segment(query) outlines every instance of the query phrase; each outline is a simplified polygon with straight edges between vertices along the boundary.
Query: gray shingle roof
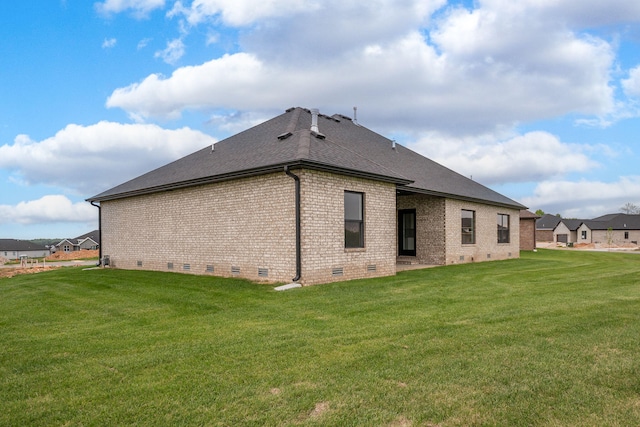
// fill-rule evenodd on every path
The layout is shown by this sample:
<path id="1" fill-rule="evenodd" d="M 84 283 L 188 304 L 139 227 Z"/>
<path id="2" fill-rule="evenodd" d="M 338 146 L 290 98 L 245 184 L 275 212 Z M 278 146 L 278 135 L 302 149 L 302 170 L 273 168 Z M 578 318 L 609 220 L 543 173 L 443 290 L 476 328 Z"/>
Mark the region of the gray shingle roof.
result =
<path id="1" fill-rule="evenodd" d="M 604 220 L 598 219 L 583 222 L 592 230 L 606 230 L 610 228 L 613 230 L 640 230 L 640 215 L 618 214 L 609 214 L 598 218 L 604 218 Z"/>
<path id="2" fill-rule="evenodd" d="M 47 250 L 47 248 L 43 246 L 29 241 L 13 239 L 0 239 L 0 251 L 28 251 Z"/>
<path id="3" fill-rule="evenodd" d="M 549 214 L 545 214 L 536 221 L 536 229 L 541 230 L 547 229 L 552 231 L 559 224 L 562 219 L 555 215 Z"/>
<path id="4" fill-rule="evenodd" d="M 524 206 L 413 151 L 399 144 L 392 148 L 392 141 L 340 115 L 329 116 L 321 115 L 318 120 L 319 134 L 310 130 L 312 117 L 310 111 L 299 107 L 290 109 L 283 114 L 219 142 L 189 155 L 90 198 L 89 201 L 101 201 L 248 176 L 280 171 L 286 166 L 292 169 L 303 167 L 395 183 L 401 191 L 415 192 L 475 201 L 520 209 Z"/>

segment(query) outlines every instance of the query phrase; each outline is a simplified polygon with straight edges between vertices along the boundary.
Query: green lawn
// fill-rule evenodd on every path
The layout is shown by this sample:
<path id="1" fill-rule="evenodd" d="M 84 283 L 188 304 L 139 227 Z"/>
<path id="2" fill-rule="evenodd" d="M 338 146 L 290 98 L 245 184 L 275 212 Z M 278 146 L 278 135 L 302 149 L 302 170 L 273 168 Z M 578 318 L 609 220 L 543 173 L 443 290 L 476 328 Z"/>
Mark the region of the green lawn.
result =
<path id="1" fill-rule="evenodd" d="M 396 277 L 338 283 L 278 292 L 271 287 L 240 280 L 151 272 L 67 268 L 39 274 L 0 279 L 0 426 L 48 425 L 69 426 L 143 425 L 272 426 L 302 425 L 429 426 L 640 426 L 640 255 L 546 250 L 535 253 L 523 253 L 521 259 L 442 267 L 400 273 Z"/>

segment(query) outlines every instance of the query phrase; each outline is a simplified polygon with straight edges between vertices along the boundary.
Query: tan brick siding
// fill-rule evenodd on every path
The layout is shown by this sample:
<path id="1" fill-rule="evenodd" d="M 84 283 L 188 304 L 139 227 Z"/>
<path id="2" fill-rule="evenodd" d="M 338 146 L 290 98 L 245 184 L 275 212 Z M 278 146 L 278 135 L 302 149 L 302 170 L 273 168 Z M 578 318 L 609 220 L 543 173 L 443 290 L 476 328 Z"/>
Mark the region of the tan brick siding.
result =
<path id="1" fill-rule="evenodd" d="M 399 195 L 397 198 L 397 209 L 416 209 L 416 258 L 420 264 L 441 265 L 445 264 L 445 198 L 439 197 L 415 194 L 417 195 Z M 396 254 L 398 249 L 396 246 Z"/>
<path id="2" fill-rule="evenodd" d="M 446 199 L 446 221 L 445 225 L 446 235 L 446 264 L 451 264 L 515 258 L 519 258 L 519 210 L 505 208 L 451 199 Z M 475 210 L 475 244 L 461 244 L 461 209 Z M 497 214 L 505 214 L 510 215 L 510 242 L 498 244 L 497 239 Z"/>
<path id="3" fill-rule="evenodd" d="M 115 268 L 155 270 L 242 277 L 257 281 L 290 282 L 295 275 L 295 181 L 284 172 L 116 200 L 102 202 L 102 250 Z M 424 264 L 445 264 L 519 257 L 519 230 L 518 211 L 423 195 L 401 196 L 396 203 L 396 186 L 391 184 L 310 170 L 295 170 L 301 181 L 301 243 L 302 265 L 301 283 L 307 285 L 352 279 L 394 275 L 396 271 L 397 239 L 397 209 L 416 209 L 417 229 L 417 258 Z M 364 197 L 365 248 L 349 249 L 344 248 L 344 191 L 362 192 Z M 462 208 L 476 211 L 476 245 L 461 245 L 460 212 Z M 496 213 L 510 214 L 511 243 L 497 244 Z"/>
<path id="4" fill-rule="evenodd" d="M 102 202 L 102 226 L 103 254 L 110 256 L 112 264 L 118 268 L 169 271 L 168 262 L 173 264 L 173 271 L 207 275 L 207 266 L 213 266 L 215 275 L 244 277 L 254 280 L 288 282 L 295 274 L 295 227 L 294 180 L 282 173 L 261 176 L 111 201 Z M 258 268 L 268 269 L 266 278 L 258 275 Z M 232 266 L 240 269 L 240 274 L 232 273 Z M 184 270 L 187 263 L 190 270 Z"/>
<path id="5" fill-rule="evenodd" d="M 302 284 L 312 284 L 351 279 L 391 275 L 395 274 L 396 221 L 395 216 L 395 185 L 315 171 L 305 170 L 298 173 L 301 179 L 302 231 Z M 364 192 L 365 247 L 361 249 L 344 249 L 344 191 Z M 342 269 L 343 275 L 333 275 L 334 269 Z"/>
<path id="6" fill-rule="evenodd" d="M 610 239 L 612 244 L 620 245 L 627 244 L 637 244 L 637 242 L 640 242 L 640 230 L 628 230 L 629 238 L 627 239 L 624 238 L 625 230 L 612 230 Z M 609 238 L 607 230 L 593 230 L 591 234 L 591 239 L 592 243 L 609 244 Z"/>
<path id="7" fill-rule="evenodd" d="M 111 201 L 102 202 L 103 254 L 109 256 L 113 266 L 117 268 L 154 270 L 241 277 L 272 282 L 289 282 L 295 275 L 295 180 L 281 173 Z M 395 274 L 395 186 L 374 181 L 345 177 L 327 173 L 301 170 L 293 171 L 301 177 L 302 265 L 302 283 L 306 285 L 342 280 Z M 365 249 L 344 249 L 344 190 L 363 192 L 365 196 Z M 268 277 L 260 277 L 257 269 L 268 269 Z M 333 275 L 335 268 L 343 268 L 343 275 Z M 213 266 L 213 274 L 207 271 L 207 266 Z M 231 268 L 238 268 L 241 272 L 233 273 Z M 170 262 L 174 269 L 167 268 Z"/>

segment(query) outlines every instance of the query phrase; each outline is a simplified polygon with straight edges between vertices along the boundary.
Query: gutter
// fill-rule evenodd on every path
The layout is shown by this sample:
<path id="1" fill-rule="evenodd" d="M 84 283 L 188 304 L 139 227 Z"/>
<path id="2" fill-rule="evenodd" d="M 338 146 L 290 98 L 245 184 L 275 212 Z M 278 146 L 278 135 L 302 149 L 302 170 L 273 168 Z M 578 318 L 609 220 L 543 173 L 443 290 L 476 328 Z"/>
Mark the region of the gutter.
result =
<path id="1" fill-rule="evenodd" d="M 111 191 L 110 190 L 87 199 L 87 201 L 105 201 L 156 193 L 201 185 L 211 184 L 231 180 L 279 172 L 283 168 L 304 168 L 333 173 L 360 178 L 392 183 L 398 185 L 408 185 L 414 181 L 403 178 L 358 171 L 346 168 L 333 166 L 329 164 L 318 162 L 302 160 L 292 162 L 282 163 L 236 172 L 194 179 L 173 183 L 164 184 L 152 187 L 133 190 L 102 195 Z"/>
<path id="2" fill-rule="evenodd" d="M 296 276 L 292 278 L 292 282 L 296 282 L 300 280 L 301 276 L 301 217 L 300 194 L 300 177 L 290 172 L 289 166 L 285 165 L 284 170 L 285 174 L 294 179 L 295 183 L 295 190 L 296 236 Z"/>
<path id="3" fill-rule="evenodd" d="M 99 260 L 97 266 L 101 266 L 102 264 L 102 237 L 101 216 L 101 206 L 93 201 L 90 201 L 90 204 L 98 208 L 99 214 L 99 222 L 98 226 L 99 238 Z"/>

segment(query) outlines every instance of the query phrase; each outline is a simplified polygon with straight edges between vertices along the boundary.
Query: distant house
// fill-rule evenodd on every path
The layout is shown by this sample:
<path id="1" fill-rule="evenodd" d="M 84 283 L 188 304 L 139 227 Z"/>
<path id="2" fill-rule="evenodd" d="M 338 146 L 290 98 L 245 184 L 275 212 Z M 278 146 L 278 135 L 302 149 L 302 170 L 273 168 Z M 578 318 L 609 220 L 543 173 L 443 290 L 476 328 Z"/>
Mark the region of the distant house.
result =
<path id="1" fill-rule="evenodd" d="M 422 264 L 439 265 L 495 260 L 519 257 L 520 211 L 524 206 L 356 123 L 344 115 L 327 116 L 302 108 L 292 108 L 279 116 L 88 199 L 96 206 L 99 202 L 103 260 L 115 267 L 243 277 L 254 280 L 311 284 L 350 279 L 394 275 L 398 264 Z"/>
<path id="2" fill-rule="evenodd" d="M 611 214 L 590 220 L 582 221 L 577 230 L 577 243 L 594 243 L 624 245 L 637 245 L 640 240 L 640 215 L 621 214 Z"/>
<path id="3" fill-rule="evenodd" d="M 528 210 L 521 210 L 519 215 L 520 219 L 520 250 L 526 250 L 530 251 L 536 249 L 536 242 L 537 238 L 536 229 L 536 221 L 540 217 Z"/>
<path id="4" fill-rule="evenodd" d="M 553 230 L 553 241 L 558 243 L 569 244 L 592 243 L 596 244 L 637 245 L 640 240 L 640 215 L 620 214 L 609 214 L 592 219 L 559 219 L 557 224 Z M 554 221 L 547 221 L 548 225 Z M 540 233 L 539 227 L 537 232 Z"/>
<path id="5" fill-rule="evenodd" d="M 556 240 L 554 236 L 554 230 L 561 220 L 559 216 L 548 214 L 544 214 L 543 216 L 536 220 L 536 235 L 537 241 L 544 242 L 555 242 Z"/>
<path id="6" fill-rule="evenodd" d="M 585 220 L 577 219 L 561 219 L 557 226 L 553 229 L 554 240 L 555 242 L 568 244 L 569 243 L 575 243 L 579 240 L 577 239 L 578 233 L 577 231 L 579 227 Z"/>
<path id="7" fill-rule="evenodd" d="M 82 250 L 98 250 L 100 245 L 99 230 L 95 230 L 75 238 L 61 240 L 61 241 L 50 246 L 50 251 L 53 253 L 60 251 L 65 252 L 72 252 Z"/>
<path id="8" fill-rule="evenodd" d="M 9 260 L 16 260 L 23 256 L 34 258 L 46 257 L 49 253 L 48 249 L 43 245 L 39 245 L 29 241 L 12 239 L 0 239 L 0 257 Z"/>

